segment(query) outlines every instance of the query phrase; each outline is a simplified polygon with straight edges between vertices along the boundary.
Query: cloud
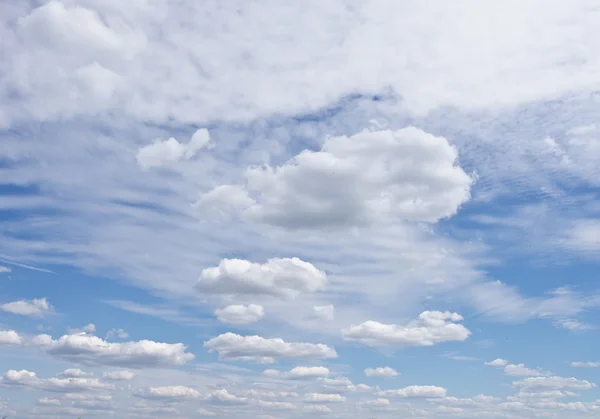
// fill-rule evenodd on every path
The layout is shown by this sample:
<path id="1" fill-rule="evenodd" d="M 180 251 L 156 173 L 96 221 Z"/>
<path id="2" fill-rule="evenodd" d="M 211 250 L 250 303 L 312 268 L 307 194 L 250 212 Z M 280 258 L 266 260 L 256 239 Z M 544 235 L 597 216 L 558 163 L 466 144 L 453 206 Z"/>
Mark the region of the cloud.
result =
<path id="1" fill-rule="evenodd" d="M 392 396 L 406 398 L 441 398 L 446 396 L 446 389 L 441 387 L 435 386 L 423 386 L 413 385 L 401 389 L 393 390 L 387 390 L 379 392 L 378 395 L 385 396 Z"/>
<path id="2" fill-rule="evenodd" d="M 301 293 L 312 293 L 324 288 L 327 282 L 327 275 L 309 263 L 296 258 L 274 258 L 269 260 L 264 264 L 255 263 L 239 259 L 223 259 L 217 267 L 208 268 L 203 270 L 200 278 L 196 285 L 196 289 L 203 293 L 241 295 L 268 295 L 283 298 L 293 299 Z"/>
<path id="3" fill-rule="evenodd" d="M 115 337 L 116 337 L 120 339 L 126 339 L 130 336 L 129 335 L 126 331 L 120 328 L 118 329 L 113 328 L 108 331 L 106 335 L 106 339 L 111 339 Z"/>
<path id="4" fill-rule="evenodd" d="M 339 394 L 319 393 L 307 393 L 304 398 L 304 401 L 310 403 L 338 403 L 345 402 L 347 399 Z"/>
<path id="5" fill-rule="evenodd" d="M 297 409 L 295 405 L 289 402 L 285 402 L 267 401 L 259 400 L 258 399 L 257 404 L 260 408 L 266 409 L 287 410 Z"/>
<path id="6" fill-rule="evenodd" d="M 251 304 L 249 305 L 231 305 L 222 309 L 218 309 L 214 312 L 220 322 L 237 325 L 242 325 L 256 322 L 264 317 L 264 308 L 260 305 Z"/>
<path id="7" fill-rule="evenodd" d="M 103 374 L 103 378 L 110 380 L 127 381 L 129 381 L 133 379 L 136 375 L 134 372 L 126 370 L 118 370 L 116 371 L 104 372 Z"/>
<path id="8" fill-rule="evenodd" d="M 91 378 L 70 377 L 64 378 L 39 378 L 36 373 L 25 370 L 15 371 L 17 370 L 8 370 L 0 379 L 0 384 L 12 386 L 17 386 L 53 392 L 79 392 L 103 390 L 114 390 L 114 385 L 105 383 L 97 379 Z"/>
<path id="9" fill-rule="evenodd" d="M 320 366 L 310 367 L 299 366 L 291 369 L 290 371 L 284 372 L 278 370 L 270 369 L 263 371 L 263 375 L 270 377 L 276 378 L 295 379 L 302 379 L 323 378 L 329 376 L 330 372 L 328 368 Z"/>
<path id="10" fill-rule="evenodd" d="M 384 408 L 389 406 L 390 404 L 389 400 L 384 398 L 378 398 L 374 400 L 370 400 L 362 403 L 363 406 L 366 406 L 378 408 Z"/>
<path id="11" fill-rule="evenodd" d="M 550 375 L 550 373 L 536 369 L 532 369 L 528 368 L 523 364 L 509 364 L 504 367 L 504 371 L 506 375 L 513 376 L 537 377 L 541 376 Z"/>
<path id="12" fill-rule="evenodd" d="M 95 334 L 96 330 L 96 326 L 95 325 L 91 323 L 87 325 L 80 329 L 76 328 L 69 328 L 68 331 L 69 334 L 79 334 L 77 333 Z"/>
<path id="13" fill-rule="evenodd" d="M 203 408 L 201 408 L 197 410 L 196 413 L 201 416 L 208 416 L 213 417 L 211 416 L 216 416 L 216 413 L 214 412 L 212 412 Z"/>
<path id="14" fill-rule="evenodd" d="M 456 313 L 433 311 L 425 311 L 419 315 L 419 320 L 406 325 L 384 324 L 374 321 L 367 321 L 359 325 L 350 327 L 342 330 L 342 337 L 349 341 L 358 341 L 369 346 L 377 347 L 390 345 L 407 346 L 429 346 L 448 341 L 462 341 L 468 338 L 471 332 L 462 325 L 455 323 L 464 319 Z"/>
<path id="15" fill-rule="evenodd" d="M 199 150 L 213 146 L 209 133 L 206 129 L 198 129 L 193 135 L 187 144 L 180 143 L 174 138 L 170 138 L 166 140 L 156 139 L 149 145 L 144 146 L 138 150 L 136 157 L 137 162 L 141 169 L 145 170 L 166 165 L 168 163 L 176 162 L 184 159 L 188 160 L 194 157 Z"/>
<path id="16" fill-rule="evenodd" d="M 332 305 L 326 305 L 322 306 L 313 306 L 313 308 L 312 317 L 315 319 L 329 321 L 333 321 L 334 319 L 334 306 Z"/>
<path id="17" fill-rule="evenodd" d="M 12 272 L 11 268 L 9 267 L 4 266 L 0 265 L 0 273 L 8 273 Z"/>
<path id="18" fill-rule="evenodd" d="M 142 398 L 154 400 L 171 400 L 194 399 L 201 397 L 201 393 L 195 389 L 189 387 L 178 385 L 180 386 L 173 386 L 151 387 L 137 390 L 134 394 L 136 396 Z"/>
<path id="19" fill-rule="evenodd" d="M 400 375 L 396 370 L 390 367 L 379 367 L 375 368 L 366 368 L 363 373 L 367 376 L 380 377 L 395 377 L 399 375 Z"/>
<path id="20" fill-rule="evenodd" d="M 84 372 L 81 369 L 71 368 L 65 370 L 61 373 L 58 375 L 61 377 L 73 378 L 86 377 L 93 375 L 94 374 Z"/>
<path id="21" fill-rule="evenodd" d="M 16 331 L 12 330 L 2 330 L 4 331 L 0 331 L 0 345 L 19 345 L 23 343 L 23 339 L 22 338 Z"/>
<path id="22" fill-rule="evenodd" d="M 576 367 L 592 367 L 590 368 L 600 367 L 600 362 L 584 362 L 576 361 L 571 363 L 571 366 Z"/>
<path id="23" fill-rule="evenodd" d="M 225 389 L 220 389 L 213 392 L 206 397 L 206 399 L 214 403 L 219 404 L 245 404 L 249 403 L 249 399 L 245 397 L 241 397 L 234 395 L 230 393 Z"/>
<path id="24" fill-rule="evenodd" d="M 54 309 L 48 302 L 47 298 L 40 298 L 42 299 L 24 300 L 16 301 L 0 305 L 0 310 L 10 313 L 20 315 L 34 317 L 44 317 L 45 315 L 53 313 Z"/>
<path id="25" fill-rule="evenodd" d="M 559 319 L 552 322 L 555 326 L 564 328 L 574 332 L 590 330 L 594 329 L 594 326 L 587 324 L 581 322 L 574 319 Z"/>
<path id="26" fill-rule="evenodd" d="M 242 336 L 232 333 L 224 333 L 204 343 L 204 347 L 211 352 L 218 352 L 220 360 L 234 360 L 267 363 L 271 363 L 283 359 L 328 359 L 337 358 L 337 354 L 334 349 L 324 344 L 286 342 L 278 338 L 264 338 L 260 336 Z"/>
<path id="27" fill-rule="evenodd" d="M 539 391 L 562 390 L 570 390 L 574 391 L 591 389 L 596 387 L 596 384 L 590 382 L 585 380 L 579 380 L 573 377 L 567 378 L 556 376 L 549 377 L 530 377 L 520 381 L 515 381 L 511 384 L 515 387 L 532 392 Z"/>
<path id="28" fill-rule="evenodd" d="M 317 414 L 325 414 L 332 413 L 332 411 L 328 406 L 322 405 L 309 405 L 303 407 L 303 410 L 308 413 Z"/>
<path id="29" fill-rule="evenodd" d="M 42 405 L 60 405 L 60 400 L 56 399 L 48 398 L 45 397 L 38 400 L 38 403 Z"/>
<path id="30" fill-rule="evenodd" d="M 336 227 L 368 224 L 392 218 L 414 221 L 434 222 L 454 215 L 461 204 L 469 199 L 472 180 L 460 167 L 456 166 L 457 152 L 444 138 L 433 136 L 413 126 L 396 131 L 363 131 L 349 137 L 345 136 L 326 138 L 320 151 L 305 150 L 280 167 L 250 167 L 246 173 L 245 193 L 254 203 L 243 211 L 248 218 L 287 228 L 315 228 Z"/>
<path id="31" fill-rule="evenodd" d="M 505 360 L 499 358 L 489 362 L 485 362 L 484 365 L 489 366 L 506 366 L 508 363 L 509 362 Z"/>
<path id="32" fill-rule="evenodd" d="M 150 366 L 170 366 L 183 365 L 194 358 L 193 354 L 186 352 L 186 346 L 181 343 L 172 344 L 156 342 L 147 340 L 118 343 L 109 343 L 98 337 L 83 333 L 71 335 L 65 335 L 55 340 L 50 335 L 37 335 L 33 340 L 33 344 L 39 346 L 52 356 L 73 362 L 77 362 L 87 365 L 103 365 L 126 366 L 133 368 L 138 368 Z"/>

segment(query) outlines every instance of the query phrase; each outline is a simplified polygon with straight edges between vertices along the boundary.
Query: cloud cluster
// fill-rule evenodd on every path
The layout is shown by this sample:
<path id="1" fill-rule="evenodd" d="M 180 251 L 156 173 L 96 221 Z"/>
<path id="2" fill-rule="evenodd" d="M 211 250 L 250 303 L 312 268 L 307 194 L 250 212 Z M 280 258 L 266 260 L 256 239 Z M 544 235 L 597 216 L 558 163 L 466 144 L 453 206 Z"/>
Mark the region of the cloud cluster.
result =
<path id="1" fill-rule="evenodd" d="M 113 384 L 105 383 L 96 378 L 65 377 L 39 378 L 36 373 L 25 370 L 15 371 L 17 370 L 8 370 L 0 379 L 0 384 L 11 386 L 17 386 L 53 392 L 59 392 L 63 393 L 74 392 L 80 392 L 106 390 L 112 390 L 115 388 Z"/>

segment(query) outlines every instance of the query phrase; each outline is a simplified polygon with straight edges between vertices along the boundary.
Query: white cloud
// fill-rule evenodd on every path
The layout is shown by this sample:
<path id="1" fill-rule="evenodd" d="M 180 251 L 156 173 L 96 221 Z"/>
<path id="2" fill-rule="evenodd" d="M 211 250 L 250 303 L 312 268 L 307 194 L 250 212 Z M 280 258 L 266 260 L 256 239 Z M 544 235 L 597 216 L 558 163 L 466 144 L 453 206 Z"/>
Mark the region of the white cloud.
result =
<path id="1" fill-rule="evenodd" d="M 528 368 L 523 364 L 509 364 L 504 367 L 504 371 L 506 375 L 513 376 L 536 377 L 550 375 L 550 373 L 536 369 L 532 369 Z"/>
<path id="2" fill-rule="evenodd" d="M 17 370 L 8 370 L 0 379 L 0 384 L 26 387 L 53 392 L 79 392 L 103 390 L 111 390 L 115 387 L 111 384 L 105 383 L 97 379 L 91 378 L 68 377 L 66 378 L 39 378 L 36 373 L 25 370 L 15 371 Z"/>
<path id="3" fill-rule="evenodd" d="M 215 314 L 221 323 L 225 323 L 238 325 L 242 325 L 256 322 L 264 317 L 264 308 L 260 305 L 251 304 L 249 305 L 231 305 L 221 309 L 216 309 Z"/>
<path id="4" fill-rule="evenodd" d="M 129 381 L 133 379 L 136 375 L 134 372 L 126 370 L 119 370 L 115 371 L 105 372 L 103 374 L 103 378 L 110 380 Z"/>
<path id="5" fill-rule="evenodd" d="M 322 405 L 309 405 L 303 407 L 303 410 L 308 413 L 317 414 L 325 414 L 332 413 L 332 411 L 328 406 Z"/>
<path id="6" fill-rule="evenodd" d="M 391 396 L 407 398 L 441 398 L 446 396 L 446 389 L 441 387 L 435 386 L 423 386 L 413 385 L 401 389 L 391 390 L 387 390 L 377 393 L 382 396 Z"/>
<path id="7" fill-rule="evenodd" d="M 489 362 L 485 362 L 484 365 L 489 366 L 506 366 L 508 363 L 509 362 L 505 360 L 499 358 Z"/>
<path id="8" fill-rule="evenodd" d="M 257 404 L 260 408 L 268 409 L 285 410 L 289 410 L 296 409 L 296 406 L 292 403 L 288 402 L 284 402 L 268 401 L 259 400 L 258 399 Z"/>
<path id="9" fill-rule="evenodd" d="M 65 335 L 55 340 L 50 335 L 37 335 L 33 340 L 33 344 L 39 346 L 51 355 L 73 362 L 77 362 L 87 365 L 105 365 L 128 366 L 133 368 L 147 366 L 168 366 L 183 365 L 194 358 L 193 354 L 186 352 L 186 346 L 181 343 L 172 344 L 156 342 L 147 340 L 118 343 L 109 343 L 98 337 L 82 333 L 71 335 Z"/>
<path id="10" fill-rule="evenodd" d="M 16 301 L 0 305 L 0 310 L 14 314 L 35 317 L 41 317 L 54 312 L 53 308 L 48 302 L 47 298 L 40 298 L 42 299 L 24 300 Z"/>
<path id="11" fill-rule="evenodd" d="M 334 306 L 332 305 L 326 305 L 322 306 L 313 306 L 313 310 L 312 315 L 314 319 L 329 321 L 333 321 L 334 319 Z"/>
<path id="12" fill-rule="evenodd" d="M 136 157 L 138 165 L 144 170 L 162 166 L 168 163 L 176 162 L 184 159 L 188 160 L 194 157 L 199 150 L 206 148 L 213 146 L 212 145 L 209 133 L 206 129 L 198 129 L 193 135 L 187 144 L 180 143 L 174 138 L 170 138 L 166 140 L 160 139 L 156 139 L 149 145 L 143 147 L 138 150 Z"/>
<path id="13" fill-rule="evenodd" d="M 196 413 L 201 416 L 209 416 L 211 417 L 216 416 L 216 413 L 205 409 L 203 408 L 201 408 L 197 410 Z"/>
<path id="14" fill-rule="evenodd" d="M 12 330 L 0 330 L 0 345 L 19 345 L 23 343 L 23 339 L 22 338 L 16 331 Z"/>
<path id="15" fill-rule="evenodd" d="M 80 369 L 76 368 L 71 368 L 65 370 L 58 375 L 61 377 L 70 377 L 74 378 L 81 377 L 87 377 L 92 375 L 94 374 L 84 372 Z"/>
<path id="16" fill-rule="evenodd" d="M 214 403 L 221 404 L 245 404 L 249 403 L 249 399 L 245 397 L 241 397 L 234 395 L 230 393 L 225 389 L 219 389 L 208 395 L 206 399 Z"/>
<path id="17" fill-rule="evenodd" d="M 555 326 L 564 328 L 575 332 L 580 331 L 584 331 L 594 329 L 594 326 L 586 324 L 574 319 L 558 319 L 553 322 Z"/>
<path id="18" fill-rule="evenodd" d="M 235 360 L 265 363 L 271 363 L 281 359 L 328 359 L 337 358 L 337 354 L 334 349 L 324 344 L 320 344 L 287 342 L 278 338 L 264 338 L 260 336 L 242 336 L 232 333 L 224 333 L 204 343 L 204 347 L 210 351 L 219 353 L 219 359 L 226 360 Z"/>
<path id="19" fill-rule="evenodd" d="M 130 336 L 129 335 L 126 331 L 120 328 L 119 329 L 113 328 L 108 331 L 105 338 L 107 339 L 111 339 L 115 337 L 119 338 L 120 339 L 126 339 Z"/>
<path id="20" fill-rule="evenodd" d="M 272 369 L 268 369 L 263 371 L 263 375 L 274 378 L 297 379 L 304 379 L 321 378 L 328 377 L 330 373 L 329 369 L 325 367 L 320 366 L 308 367 L 303 366 L 293 367 L 290 371 L 281 371 Z"/>
<path id="21" fill-rule="evenodd" d="M 11 268 L 4 266 L 0 265 L 0 273 L 8 273 L 12 272 Z"/>
<path id="22" fill-rule="evenodd" d="M 189 387 L 178 385 L 180 386 L 171 386 L 151 387 L 137 390 L 134 395 L 138 397 L 147 399 L 166 400 L 194 399 L 199 398 L 202 394 L 197 390 Z"/>
<path id="23" fill-rule="evenodd" d="M 596 387 L 596 384 L 590 382 L 585 380 L 579 380 L 573 377 L 568 378 L 556 376 L 550 377 L 530 377 L 520 381 L 516 381 L 512 383 L 513 386 L 531 392 L 538 391 L 561 390 L 570 390 L 574 391 L 591 389 Z"/>
<path id="24" fill-rule="evenodd" d="M 342 335 L 345 340 L 358 341 L 367 345 L 376 347 L 389 345 L 408 346 L 429 346 L 448 341 L 462 341 L 468 338 L 471 332 L 462 325 L 456 323 L 464 319 L 456 313 L 433 311 L 425 311 L 419 315 L 419 320 L 406 325 L 384 324 L 374 321 L 367 321 L 359 325 L 342 330 Z"/>
<path id="25" fill-rule="evenodd" d="M 362 403 L 362 405 L 371 407 L 382 408 L 388 407 L 390 404 L 389 400 L 384 398 L 378 398 L 374 400 L 365 401 L 367 402 Z"/>
<path id="26" fill-rule="evenodd" d="M 204 269 L 196 286 L 199 291 L 206 293 L 241 295 L 247 294 L 254 295 L 267 295 L 292 299 L 301 293 L 312 293 L 324 288 L 327 282 L 326 274 L 308 262 L 303 261 L 298 258 L 274 258 L 269 260 L 264 264 L 255 263 L 239 259 L 223 259 L 217 267 Z"/>
<path id="27" fill-rule="evenodd" d="M 392 218 L 431 222 L 454 215 L 460 205 L 469 199 L 472 180 L 460 167 L 456 166 L 457 152 L 444 138 L 434 136 L 414 127 L 410 127 L 397 131 L 363 131 L 350 137 L 343 136 L 326 138 L 320 152 L 305 150 L 282 166 L 276 167 L 250 167 L 246 173 L 246 194 L 255 202 L 243 212 L 249 218 L 288 228 L 317 228 L 367 224 Z"/>
<path id="28" fill-rule="evenodd" d="M 390 367 L 379 367 L 375 368 L 366 368 L 363 373 L 367 376 L 382 377 L 395 377 L 399 375 L 400 375 L 396 370 Z"/>
<path id="29" fill-rule="evenodd" d="M 60 405 L 60 400 L 56 399 L 48 398 L 45 397 L 38 400 L 38 403 L 42 405 Z"/>
<path id="30" fill-rule="evenodd" d="M 574 367 L 592 367 L 590 368 L 600 367 L 600 362 L 585 362 L 576 361 L 571 363 L 571 365 Z"/>
<path id="31" fill-rule="evenodd" d="M 307 393 L 304 398 L 304 402 L 315 403 L 338 403 L 345 402 L 346 398 L 340 394 L 320 393 Z"/>

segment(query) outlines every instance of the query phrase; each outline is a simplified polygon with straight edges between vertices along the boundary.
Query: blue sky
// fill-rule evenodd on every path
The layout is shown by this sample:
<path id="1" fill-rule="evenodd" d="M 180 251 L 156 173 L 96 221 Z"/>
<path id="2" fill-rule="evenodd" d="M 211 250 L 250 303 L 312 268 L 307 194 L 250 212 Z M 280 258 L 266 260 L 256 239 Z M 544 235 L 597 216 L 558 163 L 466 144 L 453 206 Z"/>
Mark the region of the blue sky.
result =
<path id="1" fill-rule="evenodd" d="M 178 417 L 341 418 L 594 418 L 600 410 L 600 364 L 598 264 L 600 257 L 600 116 L 597 87 L 600 83 L 600 16 L 594 1 L 529 0 L 495 3 L 470 0 L 392 3 L 379 1 L 227 2 L 54 0 L 0 5 L 0 51 L 6 59 L 0 74 L 0 418 Z"/>

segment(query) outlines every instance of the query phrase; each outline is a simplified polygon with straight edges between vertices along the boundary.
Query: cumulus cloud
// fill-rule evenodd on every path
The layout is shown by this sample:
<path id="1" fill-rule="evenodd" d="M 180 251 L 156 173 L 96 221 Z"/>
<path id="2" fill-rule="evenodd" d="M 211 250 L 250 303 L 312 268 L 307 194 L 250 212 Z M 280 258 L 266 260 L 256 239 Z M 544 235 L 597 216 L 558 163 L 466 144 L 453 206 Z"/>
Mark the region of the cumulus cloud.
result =
<path id="1" fill-rule="evenodd" d="M 325 305 L 323 306 L 313 306 L 312 315 L 314 319 L 329 321 L 333 321 L 334 319 L 334 306 L 332 305 Z"/>
<path id="2" fill-rule="evenodd" d="M 571 363 L 571 365 L 574 367 L 589 367 L 591 368 L 600 367 L 600 362 L 595 362 L 589 361 L 587 362 L 576 361 Z"/>
<path id="3" fill-rule="evenodd" d="M 47 298 L 40 298 L 42 299 L 25 300 L 21 300 L 7 303 L 0 305 L 0 310 L 14 314 L 35 317 L 42 317 L 53 312 L 54 311 Z"/>
<path id="4" fill-rule="evenodd" d="M 154 400 L 170 400 L 193 399 L 201 397 L 201 393 L 197 390 L 189 387 L 178 385 L 180 386 L 172 386 L 150 387 L 138 390 L 134 392 L 135 396 L 142 398 Z"/>
<path id="5" fill-rule="evenodd" d="M 2 330 L 4 331 L 0 331 L 0 345 L 19 345 L 23 343 L 23 339 L 22 338 L 16 331 L 12 330 Z"/>
<path id="6" fill-rule="evenodd" d="M 245 397 L 240 397 L 230 393 L 225 389 L 220 389 L 213 392 L 206 397 L 206 400 L 210 401 L 217 404 L 245 404 L 249 403 L 249 399 Z"/>
<path id="7" fill-rule="evenodd" d="M 378 394 L 385 397 L 388 396 L 392 396 L 406 398 L 441 398 L 446 396 L 446 389 L 441 387 L 435 386 L 423 386 L 413 385 L 401 389 L 391 390 L 387 390 L 379 392 Z"/>
<path id="8" fill-rule="evenodd" d="M 304 401 L 310 403 L 340 403 L 346 401 L 346 397 L 339 394 L 319 393 L 307 393 L 304 398 Z"/>
<path id="9" fill-rule="evenodd" d="M 296 408 L 296 407 L 293 403 L 287 402 L 268 401 L 258 400 L 257 403 L 258 407 L 265 409 L 284 410 L 291 410 Z"/>
<path id="10" fill-rule="evenodd" d="M 242 325 L 256 322 L 264 317 L 264 308 L 260 305 L 251 304 L 249 305 L 231 305 L 222 309 L 218 309 L 214 312 L 220 322 L 237 325 Z"/>
<path id="11" fill-rule="evenodd" d="M 374 321 L 367 321 L 359 325 L 353 326 L 342 330 L 342 335 L 345 340 L 352 341 L 357 341 L 367 345 L 375 347 L 391 345 L 404 346 L 429 346 L 448 341 L 462 341 L 468 338 L 471 332 L 462 325 L 457 323 L 464 319 L 456 313 L 433 311 L 425 311 L 419 315 L 419 320 L 406 325 L 384 324 Z"/>
<path id="12" fill-rule="evenodd" d="M 209 133 L 206 129 L 198 129 L 193 135 L 188 143 L 183 144 L 172 137 L 166 140 L 160 139 L 156 139 L 150 144 L 139 149 L 136 156 L 137 162 L 141 169 L 146 170 L 182 160 L 188 160 L 192 158 L 202 149 L 213 146 Z"/>
<path id="13" fill-rule="evenodd" d="M 308 405 L 303 407 L 303 410 L 308 413 L 317 414 L 327 414 L 332 413 L 332 411 L 328 406 L 322 405 Z"/>
<path id="14" fill-rule="evenodd" d="M 148 340 L 135 341 L 119 343 L 110 343 L 98 337 L 82 333 L 81 334 L 65 335 L 55 340 L 49 335 L 36 335 L 31 342 L 53 356 L 73 362 L 77 362 L 87 365 L 104 365 L 127 366 L 133 368 L 137 368 L 149 366 L 170 366 L 183 365 L 194 358 L 193 354 L 186 352 L 186 346 L 181 343 L 172 344 L 156 342 Z"/>
<path id="15" fill-rule="evenodd" d="M 267 295 L 276 297 L 293 299 L 301 293 L 312 293 L 324 288 L 327 282 L 326 274 L 308 262 L 303 261 L 298 258 L 273 258 L 262 264 L 239 259 L 222 259 L 218 266 L 204 269 L 199 280 L 196 285 L 196 289 L 204 293 L 240 295 Z"/>
<path id="16" fill-rule="evenodd" d="M 0 265 L 0 273 L 8 273 L 12 272 L 11 268 L 4 266 Z"/>
<path id="17" fill-rule="evenodd" d="M 506 375 L 513 376 L 537 377 L 547 375 L 551 374 L 538 369 L 532 369 L 528 368 L 523 364 L 509 364 L 504 367 L 504 371 Z"/>
<path id="18" fill-rule="evenodd" d="M 287 228 L 317 228 L 370 224 L 384 219 L 395 218 L 414 221 L 434 222 L 455 214 L 460 206 L 470 198 L 470 187 L 473 179 L 456 165 L 457 153 L 445 138 L 433 136 L 413 126 L 395 131 L 363 131 L 351 136 L 330 137 L 326 138 L 320 151 L 305 150 L 281 166 L 250 167 L 246 172 L 245 194 L 253 203 L 243 212 L 248 218 Z"/>
<path id="19" fill-rule="evenodd" d="M 389 400 L 384 398 L 376 398 L 378 399 L 371 400 L 361 403 L 361 405 L 371 407 L 380 408 L 384 408 L 389 406 L 390 404 Z"/>
<path id="20" fill-rule="evenodd" d="M 110 380 L 125 381 L 129 381 L 133 379 L 136 375 L 134 372 L 126 370 L 118 370 L 116 371 L 104 372 L 103 374 L 103 378 Z"/>
<path id="21" fill-rule="evenodd" d="M 489 362 L 485 362 L 484 365 L 489 366 L 506 366 L 508 363 L 509 362 L 505 360 L 499 358 Z"/>
<path id="22" fill-rule="evenodd" d="M 17 370 L 8 370 L 0 379 L 0 384 L 15 386 L 25 387 L 53 392 L 79 392 L 103 390 L 114 390 L 113 384 L 106 383 L 94 378 L 87 378 L 73 377 L 59 378 L 55 377 L 49 378 L 39 378 L 36 373 L 25 370 L 15 371 Z"/>
<path id="23" fill-rule="evenodd" d="M 557 376 L 553 376 L 549 377 L 529 377 L 519 381 L 515 381 L 511 384 L 515 387 L 531 392 L 558 390 L 564 391 L 565 390 L 574 391 L 591 389 L 596 387 L 596 384 L 590 382 L 585 380 L 579 380 L 573 377 L 568 378 Z"/>
<path id="24" fill-rule="evenodd" d="M 400 375 L 396 370 L 390 367 L 379 367 L 375 368 L 366 368 L 363 373 L 367 376 L 382 377 L 395 377 L 399 375 Z"/>
<path id="25" fill-rule="evenodd" d="M 38 400 L 38 403 L 42 405 L 60 405 L 60 400 L 56 399 L 48 398 L 45 397 Z"/>
<path id="26" fill-rule="evenodd" d="M 334 349 L 324 344 L 320 344 L 287 342 L 279 338 L 264 338 L 260 336 L 242 336 L 232 333 L 224 333 L 204 343 L 204 347 L 212 352 L 218 352 L 220 360 L 235 360 L 266 363 L 272 363 L 282 359 L 328 359 L 337 358 L 337 354 Z"/>
<path id="27" fill-rule="evenodd" d="M 293 368 L 289 371 L 281 371 L 272 369 L 268 369 L 263 371 L 263 375 L 270 377 L 276 378 L 295 379 L 302 379 L 323 378 L 329 376 L 330 372 L 328 368 L 320 366 L 311 367 L 300 366 Z"/>
<path id="28" fill-rule="evenodd" d="M 93 375 L 93 374 L 85 372 L 80 369 L 76 368 L 71 368 L 65 370 L 58 375 L 61 377 L 71 377 L 75 378 L 80 377 L 87 377 Z"/>
<path id="29" fill-rule="evenodd" d="M 106 335 L 106 339 L 111 339 L 116 337 L 120 339 L 126 339 L 130 336 L 129 335 L 126 331 L 120 328 L 119 329 L 113 328 L 108 331 Z"/>

